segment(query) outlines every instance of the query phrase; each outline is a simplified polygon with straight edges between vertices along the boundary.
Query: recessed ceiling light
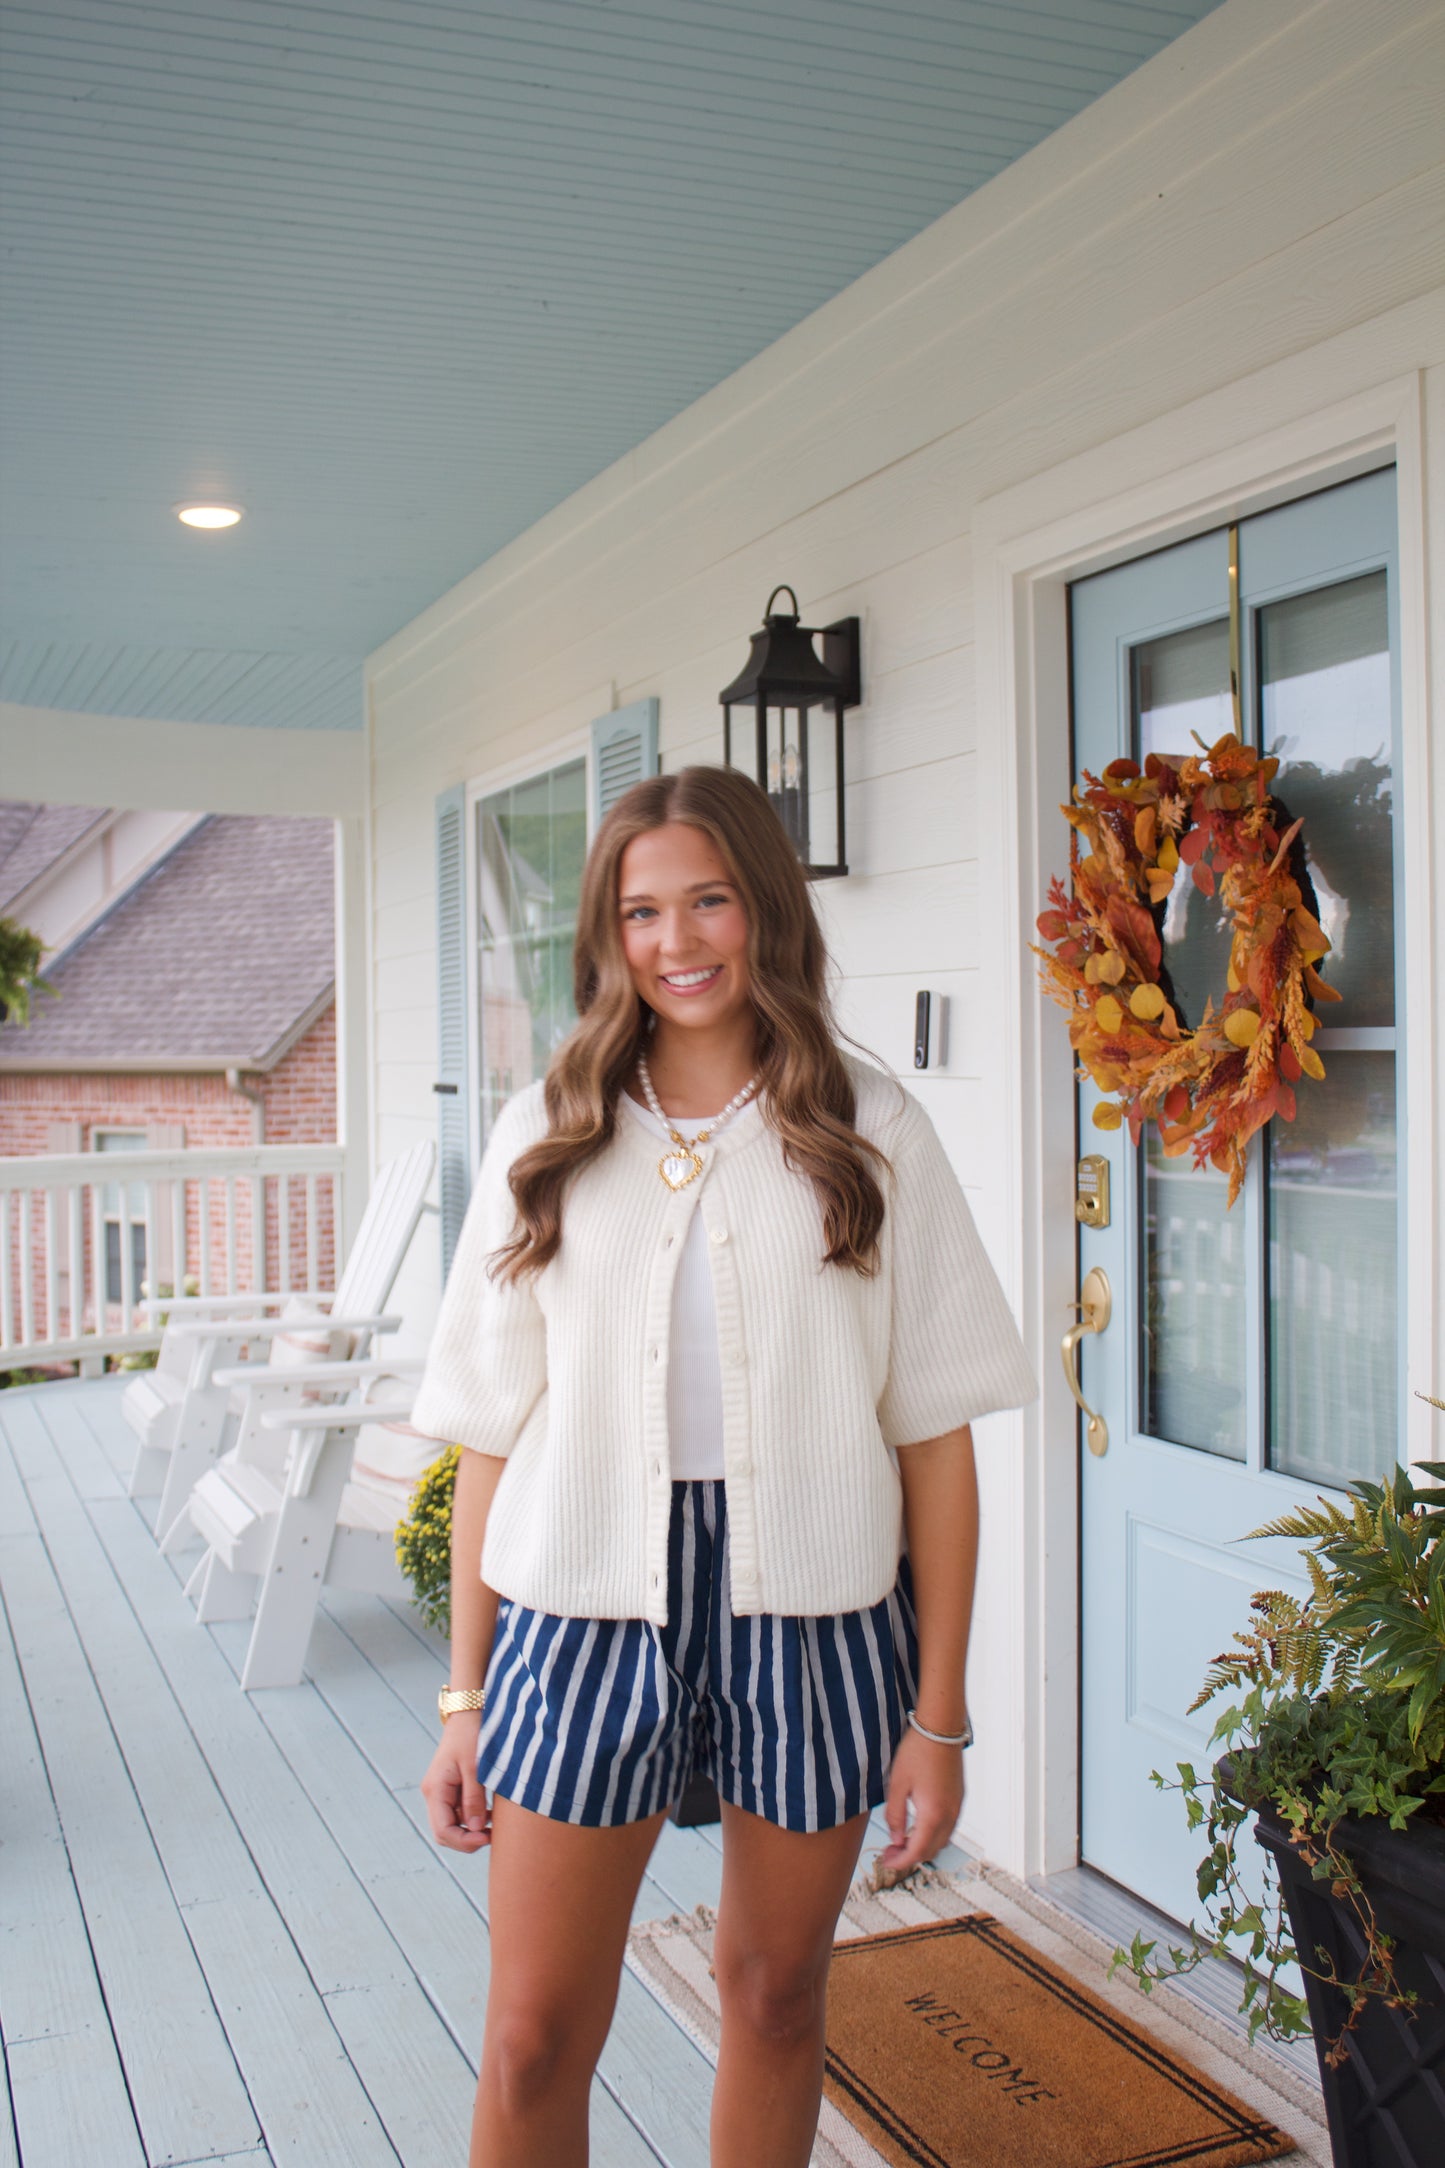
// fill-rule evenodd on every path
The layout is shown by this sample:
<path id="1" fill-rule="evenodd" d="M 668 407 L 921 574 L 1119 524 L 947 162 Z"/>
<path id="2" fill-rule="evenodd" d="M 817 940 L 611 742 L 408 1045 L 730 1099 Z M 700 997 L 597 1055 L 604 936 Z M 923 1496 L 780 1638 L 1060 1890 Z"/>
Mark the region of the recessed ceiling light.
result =
<path id="1" fill-rule="evenodd" d="M 232 527 L 242 519 L 242 509 L 238 506 L 204 503 L 188 503 L 175 506 L 178 518 L 185 524 L 195 528 L 213 530 Z"/>

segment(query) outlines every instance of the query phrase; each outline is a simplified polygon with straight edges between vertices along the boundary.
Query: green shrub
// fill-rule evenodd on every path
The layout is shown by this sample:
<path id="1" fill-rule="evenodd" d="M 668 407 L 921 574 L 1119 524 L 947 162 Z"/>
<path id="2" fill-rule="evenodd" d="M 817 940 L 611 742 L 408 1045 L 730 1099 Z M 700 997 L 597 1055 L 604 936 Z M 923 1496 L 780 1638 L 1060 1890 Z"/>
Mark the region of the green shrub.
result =
<path id="1" fill-rule="evenodd" d="M 10 1021 L 22 1027 L 28 1023 L 31 1000 L 36 993 L 55 994 L 55 989 L 38 974 L 43 945 L 41 938 L 14 920 L 0 917 L 0 1022 Z"/>

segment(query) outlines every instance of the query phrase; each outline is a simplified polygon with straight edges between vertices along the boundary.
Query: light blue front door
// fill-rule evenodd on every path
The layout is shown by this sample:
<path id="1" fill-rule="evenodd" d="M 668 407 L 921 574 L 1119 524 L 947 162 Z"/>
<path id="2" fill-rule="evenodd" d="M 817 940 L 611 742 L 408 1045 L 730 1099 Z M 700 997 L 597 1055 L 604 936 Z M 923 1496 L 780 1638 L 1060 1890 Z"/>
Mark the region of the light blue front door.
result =
<path id="1" fill-rule="evenodd" d="M 1274 1121 L 1252 1144 L 1245 1190 L 1226 1213 L 1224 1176 L 1163 1155 L 1151 1124 L 1140 1142 L 1093 1127 L 1094 1085 L 1079 1085 L 1079 1150 L 1109 1161 L 1110 1225 L 1080 1230 L 1079 1275 L 1098 1265 L 1112 1283 L 1113 1321 L 1080 1349 L 1083 1396 L 1107 1421 L 1108 1450 L 1082 1453 L 1082 1858 L 1181 1920 L 1194 1914 L 1198 1838 L 1187 1831 L 1178 1797 L 1153 1789 L 1149 1772 L 1204 1760 L 1215 1709 L 1187 1714 L 1210 1661 L 1245 1622 L 1253 1590 L 1304 1584 L 1297 1555 L 1283 1542 L 1242 1542 L 1250 1530 L 1357 1476 L 1381 1474 L 1402 1451 L 1401 1274 L 1405 1152 L 1395 1113 L 1403 1056 L 1396 1009 L 1398 629 L 1393 470 L 1385 470 L 1244 522 L 1238 528 L 1240 702 L 1245 737 L 1282 760 L 1273 790 L 1303 828 L 1321 921 L 1333 944 L 1320 970 L 1345 998 L 1319 1013 L 1323 1082 L 1300 1081 L 1295 1122 Z M 1076 584 L 1071 592 L 1075 769 L 1098 775 L 1111 759 L 1197 751 L 1233 727 L 1228 528 Z M 1186 1024 L 1223 995 L 1229 927 L 1181 866 L 1161 921 L 1165 955 Z"/>

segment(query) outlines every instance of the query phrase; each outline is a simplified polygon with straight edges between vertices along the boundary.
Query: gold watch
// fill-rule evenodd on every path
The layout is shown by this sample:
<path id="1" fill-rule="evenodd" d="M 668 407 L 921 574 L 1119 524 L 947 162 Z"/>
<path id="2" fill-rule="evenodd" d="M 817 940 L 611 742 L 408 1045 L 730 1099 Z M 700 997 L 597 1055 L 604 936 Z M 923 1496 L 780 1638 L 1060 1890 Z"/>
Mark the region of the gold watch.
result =
<path id="1" fill-rule="evenodd" d="M 438 1695 L 438 1707 L 440 1718 L 443 1724 L 454 1714 L 463 1712 L 480 1711 L 484 1708 L 484 1692 L 479 1688 L 455 1689 L 449 1686 L 441 1689 Z"/>

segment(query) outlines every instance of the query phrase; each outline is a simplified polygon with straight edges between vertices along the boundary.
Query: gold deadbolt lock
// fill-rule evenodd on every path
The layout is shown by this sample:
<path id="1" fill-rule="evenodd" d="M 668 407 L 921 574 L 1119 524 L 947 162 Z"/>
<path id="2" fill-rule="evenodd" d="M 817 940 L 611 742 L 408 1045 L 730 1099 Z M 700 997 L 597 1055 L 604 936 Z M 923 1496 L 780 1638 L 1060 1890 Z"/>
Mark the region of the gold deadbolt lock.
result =
<path id="1" fill-rule="evenodd" d="M 1103 1155 L 1086 1155 L 1077 1160 L 1075 1214 L 1077 1221 L 1090 1228 L 1101 1229 L 1110 1226 L 1109 1162 Z"/>

